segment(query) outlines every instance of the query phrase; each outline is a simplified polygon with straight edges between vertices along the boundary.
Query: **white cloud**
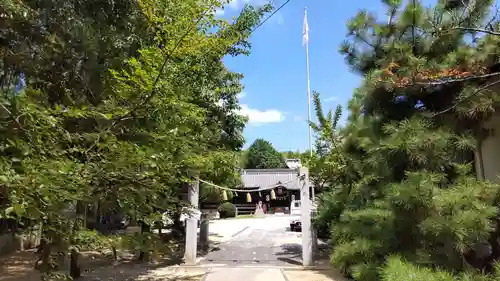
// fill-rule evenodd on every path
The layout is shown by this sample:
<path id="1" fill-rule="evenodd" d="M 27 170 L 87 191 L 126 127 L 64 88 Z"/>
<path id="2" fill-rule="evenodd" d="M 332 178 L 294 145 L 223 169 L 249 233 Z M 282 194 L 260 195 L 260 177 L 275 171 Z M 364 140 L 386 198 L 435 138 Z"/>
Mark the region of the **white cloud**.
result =
<path id="1" fill-rule="evenodd" d="M 246 96 L 246 92 L 242 92 L 238 94 L 237 97 L 239 99 L 241 99 L 245 97 Z"/>
<path id="2" fill-rule="evenodd" d="M 338 100 L 338 97 L 334 96 L 330 96 L 332 97 L 325 98 L 324 101 L 327 102 L 333 102 Z"/>
<path id="3" fill-rule="evenodd" d="M 274 123 L 278 123 L 284 121 L 285 119 L 286 112 L 283 112 L 276 109 L 258 110 L 260 109 L 251 108 L 246 104 L 240 104 L 241 109 L 233 113 L 235 113 L 244 116 L 248 118 L 248 123 L 251 125 L 256 125 L 256 126 L 265 124 Z M 242 99 L 246 96 L 246 92 L 242 92 L 237 95 L 237 97 L 240 101 Z M 225 105 L 223 100 L 219 100 L 216 104 L 221 107 Z"/>
<path id="4" fill-rule="evenodd" d="M 244 4 L 244 1 L 240 0 L 232 0 L 228 5 L 229 7 L 233 9 L 237 9 Z M 247 2 L 246 0 L 245 2 Z"/>
<path id="5" fill-rule="evenodd" d="M 258 6 L 260 6 L 271 2 L 268 0 L 232 0 L 227 4 L 225 5 L 224 9 L 229 9 L 234 11 L 242 9 L 245 4 L 252 4 Z M 225 10 L 223 9 L 218 9 L 217 8 L 216 13 L 217 16 L 221 16 L 225 14 Z"/>
<path id="6" fill-rule="evenodd" d="M 241 104 L 241 109 L 238 113 L 248 118 L 248 123 L 252 125 L 259 125 L 273 123 L 278 123 L 284 121 L 285 119 L 284 113 L 276 109 L 272 109 L 262 110 L 251 108 L 246 104 Z"/>

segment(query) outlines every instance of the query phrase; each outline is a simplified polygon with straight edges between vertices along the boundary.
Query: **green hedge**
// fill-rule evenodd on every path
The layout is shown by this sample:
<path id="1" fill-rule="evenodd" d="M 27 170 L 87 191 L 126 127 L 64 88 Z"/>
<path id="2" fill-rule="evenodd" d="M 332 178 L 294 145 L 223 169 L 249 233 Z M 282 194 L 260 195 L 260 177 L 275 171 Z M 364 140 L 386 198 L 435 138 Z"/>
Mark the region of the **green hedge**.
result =
<path id="1" fill-rule="evenodd" d="M 229 202 L 225 202 L 219 206 L 218 211 L 221 219 L 226 218 L 231 218 L 236 216 L 236 208 L 233 204 Z"/>

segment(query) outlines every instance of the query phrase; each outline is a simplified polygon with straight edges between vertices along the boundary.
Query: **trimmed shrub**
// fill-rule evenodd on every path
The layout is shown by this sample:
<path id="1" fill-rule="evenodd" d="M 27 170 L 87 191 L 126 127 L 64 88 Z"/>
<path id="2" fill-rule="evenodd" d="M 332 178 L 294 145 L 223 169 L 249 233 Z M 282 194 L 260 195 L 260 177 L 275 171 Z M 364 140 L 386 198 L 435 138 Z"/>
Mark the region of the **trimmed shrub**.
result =
<path id="1" fill-rule="evenodd" d="M 236 216 L 236 208 L 233 204 L 229 202 L 225 202 L 219 206 L 218 210 L 221 219 L 227 218 L 231 218 Z"/>

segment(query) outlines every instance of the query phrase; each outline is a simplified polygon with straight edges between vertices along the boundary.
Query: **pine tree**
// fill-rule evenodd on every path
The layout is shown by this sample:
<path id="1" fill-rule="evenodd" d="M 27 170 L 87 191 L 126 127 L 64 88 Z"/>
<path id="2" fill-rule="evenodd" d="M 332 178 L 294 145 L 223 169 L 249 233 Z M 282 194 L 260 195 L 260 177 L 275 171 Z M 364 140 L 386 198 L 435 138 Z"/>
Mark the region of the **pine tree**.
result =
<path id="1" fill-rule="evenodd" d="M 452 275 L 473 269 L 493 272 L 494 262 L 500 258 L 497 204 L 500 192 L 498 185 L 477 181 L 471 164 L 477 139 L 481 137 L 481 124 L 493 111 L 498 98 L 492 90 L 491 77 L 497 76 L 497 65 L 500 60 L 500 41 L 498 19 L 491 19 L 492 1 L 439 1 L 434 7 L 424 8 L 420 1 L 383 0 L 389 18 L 379 19 L 367 11 L 360 11 L 348 24 L 348 38 L 340 48 L 352 70 L 365 76 L 362 86 L 355 91 L 349 104 L 350 114 L 346 127 L 342 129 L 342 159 L 345 164 L 343 181 L 330 181 L 331 189 L 324 199 L 320 212 L 334 214 L 329 216 L 334 246 L 331 261 L 357 280 L 381 280 L 394 281 L 412 277 L 416 280 L 447 280 L 442 274 Z M 396 253 L 405 261 L 389 263 L 388 267 L 380 271 L 387 258 Z M 419 271 L 407 263 L 433 268 L 438 267 L 449 272 Z M 335 168 L 342 162 L 338 160 L 327 165 L 324 170 Z M 388 274 L 405 269 L 411 270 L 405 275 Z M 328 134 L 329 128 L 323 127 L 319 135 Z"/>

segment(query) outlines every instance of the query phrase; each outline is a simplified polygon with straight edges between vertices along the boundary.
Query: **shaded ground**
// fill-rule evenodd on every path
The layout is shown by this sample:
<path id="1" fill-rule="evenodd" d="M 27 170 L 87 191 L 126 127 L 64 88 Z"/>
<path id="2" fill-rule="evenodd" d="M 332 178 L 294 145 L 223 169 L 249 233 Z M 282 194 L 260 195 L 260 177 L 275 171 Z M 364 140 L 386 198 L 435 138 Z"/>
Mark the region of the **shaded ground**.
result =
<path id="1" fill-rule="evenodd" d="M 34 269 L 34 264 L 37 259 L 36 250 L 28 250 L 26 251 L 17 252 L 10 255 L 0 257 L 0 281 L 23 281 L 40 280 L 40 273 Z M 89 268 L 95 268 L 110 265 L 115 261 L 110 257 L 101 255 L 100 253 L 94 252 L 83 253 L 82 268 L 86 273 Z"/>
<path id="2" fill-rule="evenodd" d="M 102 267 L 90 272 L 83 278 L 78 280 L 91 281 L 133 281 L 137 280 L 152 281 L 201 281 L 206 271 L 206 269 L 193 270 L 182 272 L 172 270 L 172 268 L 161 265 L 133 264 L 119 264 L 121 265 Z"/>
<path id="3" fill-rule="evenodd" d="M 83 268 L 92 270 L 85 270 L 83 281 L 130 281 L 134 280 L 157 281 L 254 281 L 258 280 L 283 281 L 345 281 L 340 275 L 331 269 L 328 260 L 328 251 L 325 244 L 319 246 L 317 267 L 309 270 L 301 270 L 301 233 L 288 231 L 289 216 L 271 217 L 264 218 L 221 222 L 214 223 L 210 229 L 211 248 L 207 253 L 199 252 L 199 256 L 206 256 L 200 263 L 205 267 L 171 267 L 170 265 L 180 263 L 183 255 L 183 245 L 179 245 L 175 251 L 155 265 L 131 262 L 130 257 L 122 256 L 121 262 L 116 262 L 97 253 L 85 253 Z M 34 251 L 18 252 L 12 256 L 0 258 L 0 281 L 39 281 L 40 277 L 33 267 L 36 256 Z"/>
<path id="4" fill-rule="evenodd" d="M 199 280 L 196 274 L 187 275 L 186 279 L 178 279 L 181 277 L 169 274 L 169 279 L 164 276 L 158 277 L 165 269 L 172 265 L 181 264 L 185 246 L 181 243 L 168 243 L 170 250 L 159 257 L 155 265 L 136 262 L 134 255 L 125 251 L 119 251 L 118 256 L 119 260 L 115 261 L 110 254 L 104 254 L 97 252 L 82 252 L 82 280 L 124 281 L 131 280 Z M 36 250 L 20 251 L 10 255 L 0 257 L 0 281 L 40 281 L 40 273 L 34 269 L 34 265 L 37 258 Z M 203 256 L 204 254 L 201 250 L 198 255 Z"/>
<path id="5" fill-rule="evenodd" d="M 169 260 L 165 259 L 160 263 L 155 265 L 144 263 L 133 262 L 129 260 L 123 260 L 117 263 L 111 259 L 96 253 L 85 253 L 82 265 L 84 271 L 80 280 L 89 281 L 127 281 L 140 280 L 151 281 L 155 280 L 168 281 L 199 281 L 205 273 L 206 269 L 202 270 L 185 272 L 171 271 Z M 40 276 L 39 272 L 33 269 L 33 265 L 36 260 L 36 256 L 34 251 L 24 251 L 0 258 L 0 281 L 40 281 Z"/>
<path id="6" fill-rule="evenodd" d="M 13 254 L 8 256 L 0 257 L 0 281 L 23 281 L 40 280 L 39 274 L 33 270 L 33 266 L 36 260 L 35 257 L 35 253 L 32 251 L 26 251 Z"/>

